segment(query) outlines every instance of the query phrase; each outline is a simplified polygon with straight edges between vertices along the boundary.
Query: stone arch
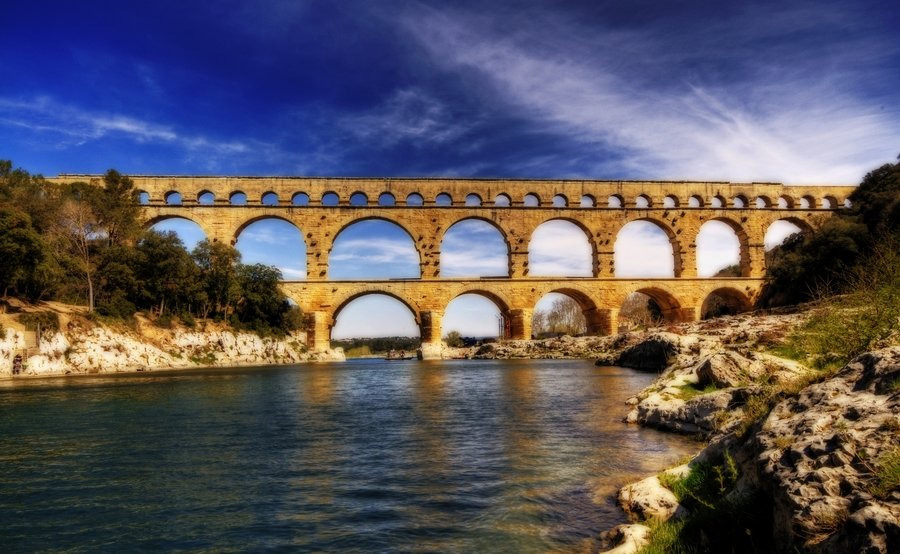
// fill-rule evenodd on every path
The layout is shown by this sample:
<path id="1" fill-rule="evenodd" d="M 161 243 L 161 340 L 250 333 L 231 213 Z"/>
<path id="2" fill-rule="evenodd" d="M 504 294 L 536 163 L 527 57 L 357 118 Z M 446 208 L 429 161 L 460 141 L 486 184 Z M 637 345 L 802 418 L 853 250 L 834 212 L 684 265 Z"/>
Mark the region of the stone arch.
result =
<path id="1" fill-rule="evenodd" d="M 737 194 L 732 200 L 732 207 L 739 209 L 744 209 L 749 207 L 749 201 L 746 196 L 742 194 Z"/>
<path id="2" fill-rule="evenodd" d="M 816 208 L 816 201 L 814 197 L 810 195 L 805 195 L 800 198 L 799 207 L 801 209 L 812 209 Z"/>
<path id="3" fill-rule="evenodd" d="M 321 201 L 321 206 L 334 207 L 340 205 L 340 196 L 334 191 L 327 191 L 322 194 Z"/>
<path id="4" fill-rule="evenodd" d="M 750 300 L 743 292 L 731 287 L 720 287 L 707 294 L 701 306 L 700 315 L 701 319 L 706 319 L 728 315 L 733 315 L 748 311 L 752 308 L 752 304 Z"/>
<path id="5" fill-rule="evenodd" d="M 562 194 L 556 194 L 552 199 L 552 203 L 553 207 L 559 208 L 563 208 L 568 207 L 569 202 L 567 197 Z"/>
<path id="6" fill-rule="evenodd" d="M 496 310 L 499 320 L 495 322 L 483 317 L 479 320 L 484 329 L 479 332 L 486 332 L 492 334 L 496 331 L 496 335 L 502 338 L 508 337 L 513 334 L 513 328 L 514 319 L 508 300 L 496 293 L 474 285 L 454 292 L 454 294 L 443 307 L 440 325 L 441 325 L 442 337 L 451 331 L 456 330 L 465 334 L 472 331 L 463 329 L 451 324 L 456 309 L 454 303 L 467 301 L 461 299 L 467 296 L 475 296 L 488 301 Z M 526 331 L 521 328 L 517 328 L 518 335 L 523 335 Z M 526 332 L 530 335 L 530 321 Z M 516 320 L 515 324 L 520 325 L 522 321 Z M 522 314 L 518 313 L 519 319 Z"/>
<path id="7" fill-rule="evenodd" d="M 718 194 L 713 196 L 710 200 L 709 206 L 714 209 L 727 208 L 727 202 L 725 198 Z"/>
<path id="8" fill-rule="evenodd" d="M 356 191 L 350 195 L 349 202 L 349 206 L 360 207 L 364 207 L 368 206 L 369 201 L 368 197 L 365 192 L 360 191 Z"/>
<path id="9" fill-rule="evenodd" d="M 420 325 L 419 309 L 414 302 L 394 292 L 390 291 L 384 290 L 375 285 L 351 293 L 342 298 L 336 299 L 334 303 L 336 307 L 330 314 L 330 327 L 334 326 L 340 313 L 353 301 L 366 296 L 375 295 L 381 295 L 389 297 L 402 303 L 413 315 L 415 322 Z"/>
<path id="10" fill-rule="evenodd" d="M 464 275 L 468 277 L 473 277 L 502 276 L 507 277 L 510 275 L 511 261 L 511 246 L 509 240 L 508 233 L 496 222 L 484 217 L 474 216 L 469 217 L 465 217 L 455 221 L 448 226 L 441 237 L 441 249 L 440 274 L 442 277 L 447 276 L 445 272 L 445 262 L 444 255 L 449 251 L 445 246 L 445 241 L 455 226 L 468 221 L 472 221 L 487 224 L 497 233 L 502 241 L 505 250 L 504 255 L 505 266 L 501 273 L 490 274 L 482 275 L 477 273 Z M 487 242 L 479 240 L 475 242 L 483 244 Z M 448 276 L 465 276 L 461 274 Z"/>
<path id="11" fill-rule="evenodd" d="M 208 190 L 201 190 L 197 195 L 196 201 L 198 205 L 215 205 L 215 195 L 212 191 Z"/>
<path id="12" fill-rule="evenodd" d="M 585 208 L 591 208 L 596 206 L 596 199 L 593 195 L 587 194 L 581 195 L 580 203 L 580 207 Z"/>
<path id="13" fill-rule="evenodd" d="M 804 234 L 812 232 L 812 227 L 805 219 L 798 217 L 783 217 L 772 220 L 766 227 L 763 238 L 765 250 L 770 250 L 783 243 L 786 238 L 795 232 L 799 232 Z M 789 223 L 798 230 L 796 231 L 780 222 Z"/>
<path id="14" fill-rule="evenodd" d="M 248 265 L 258 263 L 277 267 L 282 273 L 282 278 L 287 281 L 304 280 L 309 277 L 307 260 L 309 249 L 302 230 L 293 220 L 277 215 L 259 215 L 241 223 L 232 239 L 232 243 L 241 254 L 242 262 Z"/>
<path id="15" fill-rule="evenodd" d="M 750 265 L 749 238 L 748 234 L 741 224 L 727 217 L 713 217 L 704 222 L 698 231 L 698 237 L 703 226 L 712 221 L 716 221 L 726 224 L 734 233 L 738 240 L 739 250 L 739 258 L 740 276 L 745 277 L 750 276 L 751 269 Z M 700 257 L 698 252 L 698 263 Z"/>
<path id="16" fill-rule="evenodd" d="M 618 194 L 613 194 L 608 197 L 607 204 L 609 208 L 614 208 L 619 209 L 624 208 L 624 199 L 622 195 Z"/>
<path id="17" fill-rule="evenodd" d="M 278 194 L 274 191 L 267 191 L 261 195 L 260 200 L 260 204 L 267 206 L 275 206 L 279 205 L 280 201 Z"/>
<path id="18" fill-rule="evenodd" d="M 764 195 L 760 195 L 755 198 L 754 203 L 754 207 L 758 209 L 763 209 L 768 208 L 772 206 L 772 201 L 769 197 Z"/>
<path id="19" fill-rule="evenodd" d="M 308 206 L 310 202 L 310 198 L 308 194 L 304 192 L 298 192 L 293 195 L 291 200 L 291 204 L 295 206 Z"/>
<path id="20" fill-rule="evenodd" d="M 170 190 L 164 194 L 164 203 L 167 205 L 182 205 L 182 196 L 180 192 L 175 190 Z"/>
<path id="21" fill-rule="evenodd" d="M 839 207 L 839 204 L 837 198 L 831 195 L 827 195 L 822 198 L 821 207 L 827 209 L 835 209 Z"/>
<path id="22" fill-rule="evenodd" d="M 135 194 L 135 198 L 138 204 L 143 205 L 149 205 L 151 200 L 149 192 L 142 190 L 136 190 L 134 194 Z"/>
<path id="23" fill-rule="evenodd" d="M 638 209 L 645 209 L 652 208 L 653 204 L 652 200 L 649 195 L 643 194 L 639 194 L 635 199 L 635 207 Z"/>
<path id="24" fill-rule="evenodd" d="M 493 206 L 504 207 L 511 207 L 511 199 L 509 195 L 505 193 L 501 193 L 496 195 L 493 201 Z"/>
<path id="25" fill-rule="evenodd" d="M 688 203 L 688 207 L 695 208 L 701 208 L 705 206 L 705 203 L 702 196 L 697 194 L 694 194 L 689 197 Z"/>
<path id="26" fill-rule="evenodd" d="M 481 196 L 476 193 L 468 193 L 465 198 L 465 206 L 470 207 L 480 207 L 482 204 L 482 200 Z"/>
<path id="27" fill-rule="evenodd" d="M 405 200 L 405 205 L 408 206 L 419 207 L 424 205 L 424 199 L 422 195 L 418 193 L 414 192 L 408 195 Z"/>
<path id="28" fill-rule="evenodd" d="M 198 237 L 196 243 L 204 239 L 214 241 L 215 237 L 211 235 L 210 230 L 203 225 L 202 221 L 196 221 L 184 215 L 178 215 L 164 214 L 148 219 L 143 222 L 143 229 L 148 230 L 152 227 L 160 223 L 181 221 L 190 223 L 194 228 L 199 229 L 203 235 L 202 239 Z M 188 251 L 194 248 L 182 233 L 178 232 L 179 236 L 185 244 Z M 185 228 L 183 231 L 191 232 Z"/>
<path id="29" fill-rule="evenodd" d="M 237 191 L 232 191 L 229 195 L 229 205 L 247 205 L 247 197 L 246 193 L 240 190 L 235 190 Z"/>
<path id="30" fill-rule="evenodd" d="M 617 258 L 619 262 L 615 264 L 615 270 L 614 272 L 616 277 L 629 277 L 640 278 L 649 276 L 636 275 L 626 268 L 623 272 L 621 268 L 625 254 L 623 250 L 624 244 L 620 249 L 620 240 L 622 238 L 622 232 L 625 228 L 633 223 L 639 222 L 643 222 L 651 224 L 662 231 L 669 243 L 672 262 L 672 275 L 653 275 L 649 277 L 679 277 L 682 269 L 682 258 L 677 236 L 670 226 L 664 222 L 652 217 L 641 217 L 627 221 L 620 227 L 616 233 L 613 248 L 614 262 Z M 652 273 L 657 273 L 657 269 L 649 272 Z"/>
<path id="31" fill-rule="evenodd" d="M 552 217 L 543 221 L 534 228 L 529 238 L 528 249 L 528 254 L 529 274 L 541 276 L 596 276 L 598 269 L 597 247 L 596 243 L 592 238 L 592 234 L 583 222 L 574 219 L 562 217 Z M 553 273 L 548 274 L 542 273 L 534 273 L 534 264 L 536 257 L 546 256 L 547 254 L 536 252 L 532 245 L 535 235 L 543 225 L 553 222 L 563 222 L 573 226 L 581 231 L 583 237 L 587 243 L 589 251 L 590 261 L 584 275 L 561 275 Z M 570 249 L 562 249 L 569 253 Z"/>
<path id="32" fill-rule="evenodd" d="M 232 237 L 231 238 L 231 244 L 235 244 L 239 236 L 246 228 L 255 223 L 268 219 L 280 220 L 288 223 L 294 227 L 300 234 L 305 243 L 305 239 L 303 236 L 303 230 L 293 221 L 285 217 L 278 215 L 267 215 L 260 215 L 252 217 L 240 223 L 240 225 L 236 228 Z"/>
<path id="33" fill-rule="evenodd" d="M 422 253 L 419 248 L 415 235 L 402 223 L 385 216 L 372 215 L 358 218 L 345 222 L 334 234 L 331 240 L 326 253 L 329 269 L 329 275 L 333 267 L 331 257 L 336 244 L 341 235 L 349 228 L 357 224 L 374 221 L 380 221 L 391 225 L 402 231 L 410 240 L 414 252 L 415 252 L 418 269 L 415 278 L 422 278 Z"/>
<path id="34" fill-rule="evenodd" d="M 675 208 L 679 207 L 680 203 L 678 197 L 672 194 L 669 194 L 664 197 L 663 202 L 663 208 Z"/>
<path id="35" fill-rule="evenodd" d="M 793 209 L 795 205 L 794 199 L 790 196 L 786 195 L 781 195 L 778 199 L 777 204 L 778 208 L 783 209 Z"/>
<path id="36" fill-rule="evenodd" d="M 435 206 L 452 206 L 453 202 L 452 196 L 448 193 L 444 192 L 445 193 L 440 193 L 436 195 L 435 200 Z"/>
<path id="37" fill-rule="evenodd" d="M 523 205 L 527 207 L 538 207 L 541 205 L 541 201 L 540 196 L 533 192 L 531 192 L 526 194 L 523 198 Z"/>
<path id="38" fill-rule="evenodd" d="M 340 316 L 347 313 L 347 309 L 357 301 L 367 298 L 382 298 L 390 300 L 389 305 L 381 307 L 391 312 L 393 308 L 392 304 L 400 308 L 397 319 L 403 319 L 403 311 L 409 317 L 410 331 L 414 329 L 421 341 L 425 336 L 421 314 L 415 307 L 413 302 L 399 294 L 390 291 L 382 290 L 377 287 L 371 287 L 364 290 L 358 290 L 335 302 L 336 308 L 328 315 L 326 325 L 328 329 L 323 329 L 329 341 L 334 335 L 339 323 Z M 391 330 L 386 334 L 394 334 L 396 330 Z M 394 317 L 390 319 L 395 323 Z M 381 308 L 381 312 L 386 311 Z"/>
<path id="39" fill-rule="evenodd" d="M 396 205 L 396 201 L 395 196 L 391 193 L 386 191 L 381 193 L 378 197 L 378 206 L 385 206 L 390 207 Z"/>
<path id="40" fill-rule="evenodd" d="M 683 308 L 681 304 L 673 293 L 662 286 L 657 285 L 655 286 L 636 288 L 635 290 L 631 290 L 620 299 L 619 304 L 620 306 L 631 293 L 640 293 L 649 297 L 656 303 L 659 308 L 664 321 L 670 323 L 677 323 L 686 320 Z"/>
<path id="41" fill-rule="evenodd" d="M 578 305 L 585 320 L 586 327 L 585 332 L 588 335 L 604 335 L 610 333 L 610 324 L 608 312 L 599 310 L 596 304 L 589 294 L 585 291 L 580 289 L 576 286 L 564 286 L 550 289 L 546 291 L 542 291 L 539 301 L 549 294 L 555 293 L 563 295 L 571 299 Z"/>

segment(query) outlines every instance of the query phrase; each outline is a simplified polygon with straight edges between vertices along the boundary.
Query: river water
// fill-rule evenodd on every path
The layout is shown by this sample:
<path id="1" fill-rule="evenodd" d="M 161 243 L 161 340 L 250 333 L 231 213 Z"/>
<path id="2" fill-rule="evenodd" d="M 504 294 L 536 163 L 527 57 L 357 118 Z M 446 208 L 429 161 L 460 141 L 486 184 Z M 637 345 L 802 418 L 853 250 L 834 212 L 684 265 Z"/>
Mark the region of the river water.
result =
<path id="1" fill-rule="evenodd" d="M 0 546 L 5 551 L 67 550 L 78 551 L 187 550 L 226 551 L 288 550 L 292 551 L 531 552 L 591 550 L 598 532 L 625 520 L 611 499 L 616 487 L 698 449 L 687 439 L 623 424 L 624 400 L 651 382 L 654 376 L 621 368 L 593 366 L 590 361 L 453 361 L 435 362 L 358 360 L 345 363 L 168 372 L 2 382 L 0 391 Z"/>

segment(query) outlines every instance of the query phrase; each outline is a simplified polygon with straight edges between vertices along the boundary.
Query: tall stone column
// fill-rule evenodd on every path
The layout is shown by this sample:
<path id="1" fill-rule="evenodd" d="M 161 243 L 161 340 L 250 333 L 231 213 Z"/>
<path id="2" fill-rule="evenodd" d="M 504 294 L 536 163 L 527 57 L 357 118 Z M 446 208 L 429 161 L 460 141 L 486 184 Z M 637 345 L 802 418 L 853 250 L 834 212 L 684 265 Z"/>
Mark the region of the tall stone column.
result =
<path id="1" fill-rule="evenodd" d="M 587 334 L 595 336 L 603 336 L 618 333 L 618 309 L 595 309 L 585 312 L 585 316 L 587 321 Z"/>
<path id="2" fill-rule="evenodd" d="M 678 312 L 675 320 L 682 322 L 691 322 L 700 320 L 702 305 L 695 305 L 672 310 L 672 312 Z M 665 311 L 663 313 L 668 320 L 670 314 Z"/>
<path id="3" fill-rule="evenodd" d="M 330 318 L 328 313 L 321 311 L 314 311 L 306 314 L 307 322 L 307 347 L 314 352 L 323 352 L 330 349 Z"/>
<path id="4" fill-rule="evenodd" d="M 432 310 L 419 312 L 421 347 L 419 353 L 419 358 L 424 360 L 441 358 L 442 340 L 442 334 L 441 325 L 443 314 L 441 311 Z"/>
<path id="5" fill-rule="evenodd" d="M 510 251 L 510 278 L 522 278 L 527 277 L 529 273 L 528 262 L 528 250 Z"/>
<path id="6" fill-rule="evenodd" d="M 698 276 L 697 267 L 696 233 L 689 237 L 682 234 L 673 244 L 673 254 L 675 258 L 674 277 L 695 278 Z M 678 248 L 678 252 L 674 251 Z"/>
<path id="7" fill-rule="evenodd" d="M 514 309 L 510 310 L 508 315 L 510 332 L 510 339 L 517 340 L 530 340 L 532 336 L 532 325 L 533 309 L 523 308 L 525 309 Z"/>
<path id="8" fill-rule="evenodd" d="M 748 250 L 748 257 L 749 267 L 746 273 L 742 272 L 742 276 L 760 278 L 764 276 L 766 271 L 766 259 L 765 244 L 749 244 L 747 248 Z"/>
<path id="9" fill-rule="evenodd" d="M 331 239 L 319 234 L 308 232 L 305 236 L 307 249 L 306 256 L 307 280 L 313 281 L 328 280 L 328 254 L 331 248 Z"/>

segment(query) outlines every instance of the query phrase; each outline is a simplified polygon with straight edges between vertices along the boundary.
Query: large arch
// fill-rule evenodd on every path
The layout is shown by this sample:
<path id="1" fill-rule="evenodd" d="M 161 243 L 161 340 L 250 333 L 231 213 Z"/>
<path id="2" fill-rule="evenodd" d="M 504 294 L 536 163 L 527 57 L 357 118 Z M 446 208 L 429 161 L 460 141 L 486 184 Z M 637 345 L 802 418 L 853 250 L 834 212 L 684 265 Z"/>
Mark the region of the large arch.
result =
<path id="1" fill-rule="evenodd" d="M 660 286 L 649 286 L 647 287 L 638 287 L 630 291 L 620 300 L 619 305 L 623 304 L 626 298 L 634 293 L 639 293 L 647 296 L 659 307 L 661 318 L 668 323 L 676 323 L 684 320 L 683 306 L 681 304 L 673 293 Z"/>
<path id="2" fill-rule="evenodd" d="M 535 228 L 529 240 L 528 252 L 529 276 L 590 277 L 597 275 L 597 260 L 596 245 L 591 239 L 591 233 L 582 223 L 566 218 L 551 218 L 543 222 Z"/>
<path id="3" fill-rule="evenodd" d="M 599 311 L 595 303 L 588 293 L 573 287 L 556 287 L 543 294 L 535 305 L 534 310 L 533 320 L 538 319 L 538 315 L 542 310 L 538 307 L 549 300 L 554 301 L 553 295 L 567 298 L 574 302 L 579 310 L 582 321 L 576 322 L 579 327 L 583 324 L 583 328 L 579 333 L 590 335 L 609 334 L 609 328 L 608 313 Z M 533 334 L 537 335 L 536 327 L 533 321 Z"/>
<path id="4" fill-rule="evenodd" d="M 707 221 L 701 228 L 712 221 L 723 223 L 731 229 L 737 239 L 739 248 L 738 265 L 740 269 L 740 276 L 746 277 L 750 276 L 751 269 L 750 265 L 749 238 L 747 233 L 740 223 L 726 217 L 714 217 Z M 699 254 L 698 257 L 698 265 L 699 263 Z"/>
<path id="5" fill-rule="evenodd" d="M 330 279 L 349 279 L 358 280 L 404 278 L 421 278 L 421 253 L 418 249 L 413 234 L 400 223 L 385 217 L 372 216 L 352 220 L 344 224 L 335 235 L 328 252 L 328 274 Z"/>
<path id="6" fill-rule="evenodd" d="M 462 291 L 451 299 L 444 308 L 441 324 L 442 336 L 446 336 L 450 331 L 458 331 L 462 336 L 479 338 L 500 337 L 509 336 L 509 312 L 508 303 L 498 295 L 482 289 L 474 289 Z"/>
<path id="7" fill-rule="evenodd" d="M 752 308 L 752 304 L 749 298 L 743 292 L 731 287 L 720 287 L 710 292 L 706 297 L 701 305 L 700 318 L 705 319 L 727 315 L 732 315 L 748 311 Z"/>
<path id="8" fill-rule="evenodd" d="M 267 215 L 250 219 L 242 224 L 235 233 L 234 242 L 235 247 L 241 254 L 241 263 L 250 264 L 260 263 L 276 267 L 281 271 L 283 280 L 303 280 L 307 278 L 307 246 L 301 230 L 291 221 L 282 217 Z"/>
<path id="9" fill-rule="evenodd" d="M 620 278 L 634 278 L 675 277 L 679 275 L 681 266 L 680 252 L 675 234 L 667 224 L 652 218 L 640 218 L 629 221 L 617 231 L 614 247 L 614 257 L 615 277 Z"/>
<path id="10" fill-rule="evenodd" d="M 173 231 L 177 234 L 184 244 L 186 249 L 190 252 L 201 240 L 212 240 L 206 229 L 199 223 L 188 217 L 177 215 L 162 215 L 146 220 L 143 227 L 146 230 Z"/>
<path id="11" fill-rule="evenodd" d="M 733 226 L 715 218 L 704 223 L 698 231 L 695 241 L 696 247 L 697 275 L 704 278 L 720 276 L 725 277 L 737 277 L 743 275 L 742 256 L 746 258 L 746 240 L 743 244 Z"/>
<path id="12" fill-rule="evenodd" d="M 495 222 L 479 217 L 469 217 L 457 221 L 448 227 L 441 238 L 440 261 L 440 277 L 508 277 L 510 273 L 510 247 L 506 233 Z"/>
<path id="13" fill-rule="evenodd" d="M 338 301 L 336 307 L 332 313 L 329 328 L 329 339 L 401 336 L 421 336 L 420 320 L 416 309 L 407 299 L 388 291 L 372 289 L 356 292 Z M 363 327 L 347 324 L 347 315 L 364 318 L 368 322 L 378 319 L 382 324 L 374 327 L 368 325 L 369 330 L 377 328 L 377 331 L 362 331 Z M 349 311 L 354 303 L 362 307 L 360 315 Z M 397 310 L 398 304 L 404 310 Z M 346 316 L 342 321 L 341 315 Z"/>
<path id="14" fill-rule="evenodd" d="M 802 219 L 794 217 L 784 217 L 773 221 L 767 226 L 764 238 L 765 251 L 769 251 L 780 245 L 791 235 L 798 233 L 806 234 L 812 232 L 812 226 L 807 222 Z"/>

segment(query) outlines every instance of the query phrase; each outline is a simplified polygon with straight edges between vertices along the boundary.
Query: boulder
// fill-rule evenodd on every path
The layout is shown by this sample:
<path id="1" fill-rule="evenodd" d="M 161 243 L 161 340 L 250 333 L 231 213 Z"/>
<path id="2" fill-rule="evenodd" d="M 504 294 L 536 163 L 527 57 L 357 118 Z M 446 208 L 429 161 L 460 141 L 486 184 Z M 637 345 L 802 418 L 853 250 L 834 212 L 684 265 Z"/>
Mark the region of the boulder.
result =
<path id="1" fill-rule="evenodd" d="M 650 542 L 649 536 L 651 531 L 648 526 L 640 524 L 622 524 L 600 534 L 602 554 L 633 554 L 639 551 Z"/>
<path id="2" fill-rule="evenodd" d="M 646 371 L 661 371 L 669 365 L 679 349 L 675 340 L 660 333 L 624 350 L 614 361 L 614 365 Z"/>
<path id="3" fill-rule="evenodd" d="M 638 482 L 627 485 L 619 491 L 618 500 L 625 512 L 634 520 L 640 521 L 654 519 L 665 521 L 674 517 L 682 517 L 686 512 L 672 492 L 661 484 L 657 476 L 652 476 Z"/>

